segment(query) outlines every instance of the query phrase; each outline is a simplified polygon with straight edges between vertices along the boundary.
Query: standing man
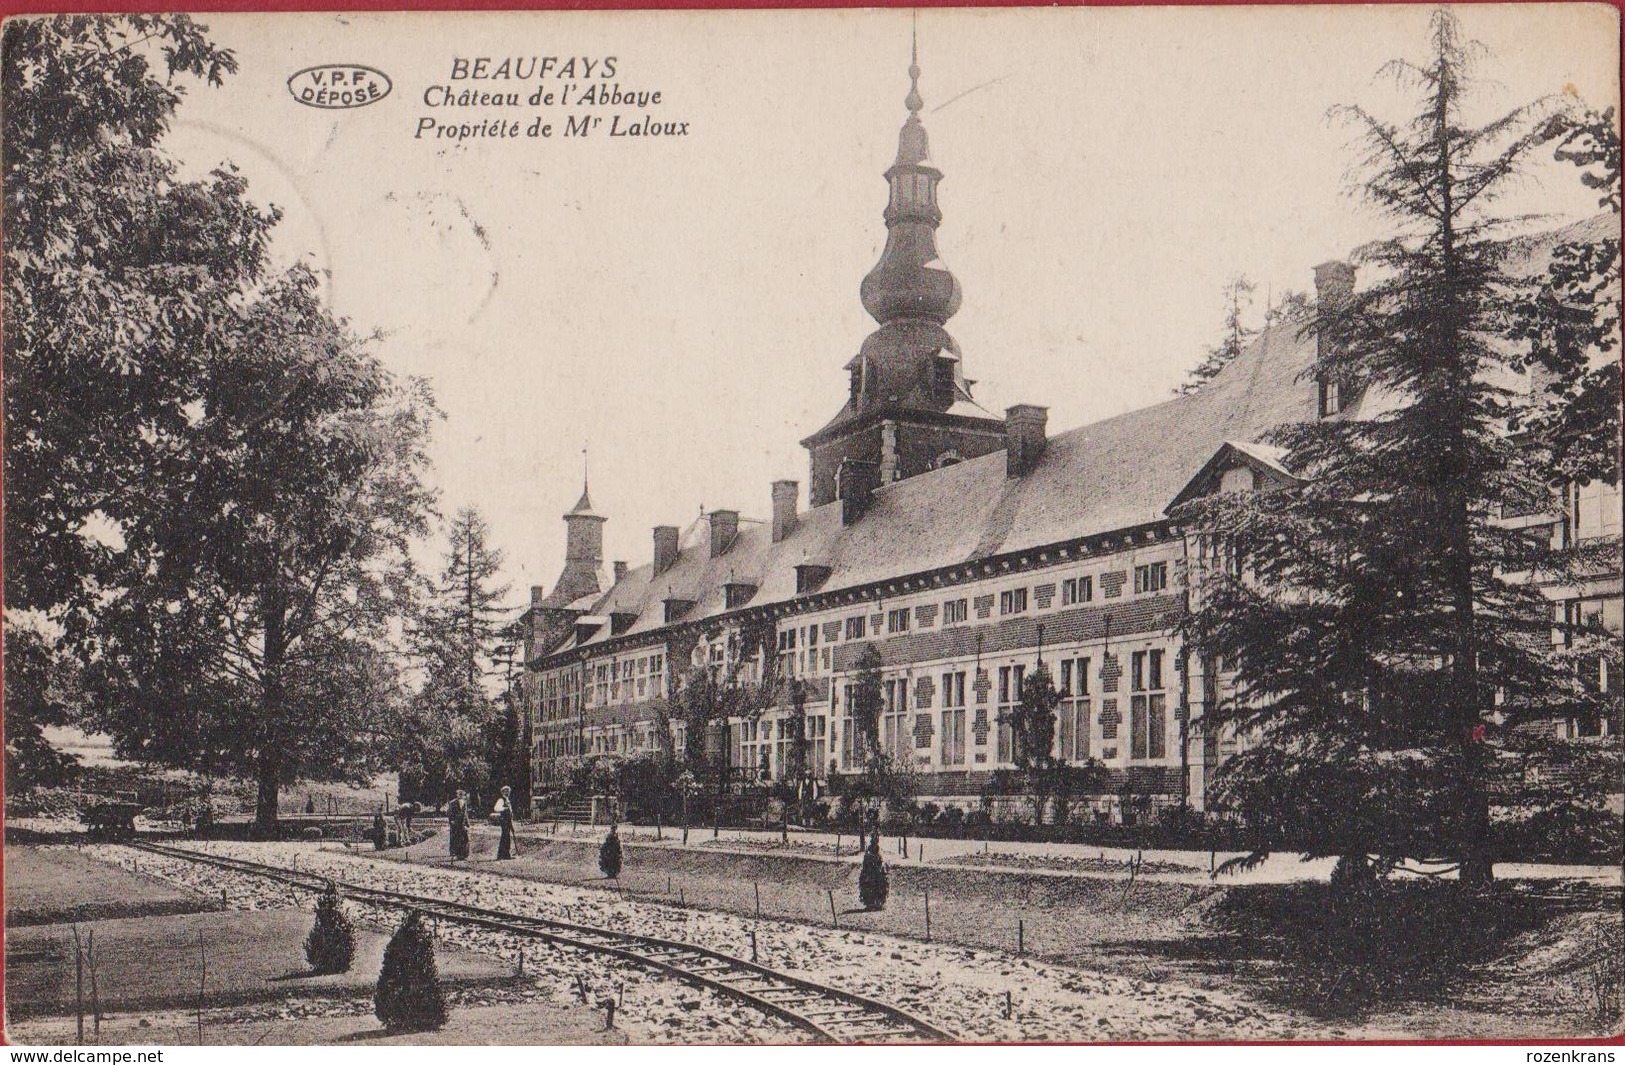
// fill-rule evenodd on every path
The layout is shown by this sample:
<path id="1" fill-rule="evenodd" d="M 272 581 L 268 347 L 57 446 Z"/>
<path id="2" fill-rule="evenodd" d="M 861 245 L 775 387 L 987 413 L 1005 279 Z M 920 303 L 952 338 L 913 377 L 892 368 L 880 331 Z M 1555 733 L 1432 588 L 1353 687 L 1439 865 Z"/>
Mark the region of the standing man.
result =
<path id="1" fill-rule="evenodd" d="M 470 848 L 470 828 L 469 805 L 467 793 L 464 789 L 458 789 L 454 798 L 447 806 L 450 860 L 454 862 L 460 859 L 465 861 L 469 858 Z"/>
<path id="2" fill-rule="evenodd" d="M 505 785 L 501 788 L 500 795 L 493 809 L 493 815 L 497 820 L 501 829 L 497 860 L 507 860 L 515 857 L 516 852 L 514 834 L 513 812 L 511 798 L 511 788 Z"/>

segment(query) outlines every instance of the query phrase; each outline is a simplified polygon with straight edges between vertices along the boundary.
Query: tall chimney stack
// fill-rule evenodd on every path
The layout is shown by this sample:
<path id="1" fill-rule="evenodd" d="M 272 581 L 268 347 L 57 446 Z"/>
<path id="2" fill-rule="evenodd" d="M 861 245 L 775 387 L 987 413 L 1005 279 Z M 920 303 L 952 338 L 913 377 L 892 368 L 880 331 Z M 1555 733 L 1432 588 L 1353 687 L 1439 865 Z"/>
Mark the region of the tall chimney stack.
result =
<path id="1" fill-rule="evenodd" d="M 737 535 L 739 516 L 738 511 L 728 510 L 715 510 L 710 513 L 710 554 L 712 558 L 719 557 L 727 551 Z"/>
<path id="2" fill-rule="evenodd" d="M 1321 417 L 1339 414 L 1358 397 L 1358 382 L 1328 366 L 1342 350 L 1343 342 L 1339 312 L 1352 297 L 1356 278 L 1355 268 L 1349 262 L 1333 260 L 1316 266 L 1314 270 L 1317 303 L 1316 352 L 1317 364 L 1318 412 Z"/>
<path id="3" fill-rule="evenodd" d="M 772 482 L 772 542 L 777 543 L 782 542 L 796 527 L 798 521 L 797 514 L 797 507 L 799 484 L 793 480 L 781 480 Z"/>
<path id="4" fill-rule="evenodd" d="M 628 569 L 628 562 L 616 560 L 612 563 L 613 583 L 618 584 L 625 579 Z"/>
<path id="5" fill-rule="evenodd" d="M 1007 477 L 1024 477 L 1035 468 L 1046 445 L 1047 408 L 1029 404 L 1020 404 L 1007 408 L 1005 422 L 1007 449 Z"/>
<path id="6" fill-rule="evenodd" d="M 653 528 L 653 554 L 652 579 L 657 578 L 669 570 L 676 563 L 679 553 L 679 528 L 672 526 L 658 526 Z"/>
<path id="7" fill-rule="evenodd" d="M 1333 306 L 1344 302 L 1353 292 L 1356 276 L 1354 265 L 1344 261 L 1333 260 L 1314 267 L 1314 280 L 1317 299 L 1322 305 Z"/>
<path id="8" fill-rule="evenodd" d="M 836 494 L 842 505 L 841 520 L 843 525 L 850 525 L 856 522 L 866 510 L 873 494 L 879 486 L 880 466 L 875 462 L 846 458 L 841 461 L 836 474 Z"/>

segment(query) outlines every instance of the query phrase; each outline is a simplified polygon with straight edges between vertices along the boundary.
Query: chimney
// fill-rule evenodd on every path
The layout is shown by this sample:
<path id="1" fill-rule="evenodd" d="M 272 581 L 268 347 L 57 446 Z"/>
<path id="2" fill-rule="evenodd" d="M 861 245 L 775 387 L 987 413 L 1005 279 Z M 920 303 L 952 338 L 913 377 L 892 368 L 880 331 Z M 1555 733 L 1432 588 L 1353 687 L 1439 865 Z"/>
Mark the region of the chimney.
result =
<path id="1" fill-rule="evenodd" d="M 628 569 L 628 562 L 616 560 L 612 563 L 613 583 L 618 584 L 625 579 Z"/>
<path id="2" fill-rule="evenodd" d="M 1334 260 L 1316 266 L 1314 270 L 1317 304 L 1316 341 L 1318 412 L 1322 418 L 1338 414 L 1357 399 L 1359 383 L 1328 367 L 1342 350 L 1340 311 L 1352 297 L 1355 281 L 1355 268 L 1347 262 Z"/>
<path id="3" fill-rule="evenodd" d="M 672 526 L 658 526 L 653 528 L 653 562 L 651 579 L 656 579 L 670 569 L 676 563 L 679 553 L 679 528 Z"/>
<path id="4" fill-rule="evenodd" d="M 777 543 L 781 542 L 797 527 L 797 506 L 799 483 L 793 480 L 780 480 L 772 482 L 772 542 Z"/>
<path id="5" fill-rule="evenodd" d="M 842 460 L 836 474 L 836 494 L 842 505 L 841 519 L 843 525 L 851 525 L 859 519 L 867 508 L 873 493 L 879 486 L 879 464 L 872 462 L 848 458 Z"/>
<path id="6" fill-rule="evenodd" d="M 1007 477 L 1024 477 L 1035 468 L 1046 445 L 1047 408 L 1028 404 L 1020 404 L 1006 408 L 1005 429 L 1007 448 Z"/>
<path id="7" fill-rule="evenodd" d="M 547 594 L 545 586 L 531 586 L 531 604 L 534 606 L 541 604 L 546 598 Z"/>
<path id="8" fill-rule="evenodd" d="M 1327 309 L 1343 302 L 1352 294 L 1355 282 L 1355 269 L 1349 262 L 1333 260 L 1314 267 L 1314 279 L 1317 301 Z"/>
<path id="9" fill-rule="evenodd" d="M 729 510 L 715 510 L 710 513 L 710 554 L 712 558 L 719 557 L 727 551 L 737 535 L 739 515 L 737 511 Z"/>

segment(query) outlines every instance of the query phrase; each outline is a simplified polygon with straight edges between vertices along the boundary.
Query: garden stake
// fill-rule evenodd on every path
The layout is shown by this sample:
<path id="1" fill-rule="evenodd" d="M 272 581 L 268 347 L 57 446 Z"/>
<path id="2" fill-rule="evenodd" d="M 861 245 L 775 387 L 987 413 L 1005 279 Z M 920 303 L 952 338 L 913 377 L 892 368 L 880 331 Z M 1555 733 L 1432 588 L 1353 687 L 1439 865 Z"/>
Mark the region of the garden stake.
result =
<path id="1" fill-rule="evenodd" d="M 906 860 L 908 857 L 908 838 L 905 833 L 901 838 L 901 843 L 902 857 Z"/>
<path id="2" fill-rule="evenodd" d="M 755 915 L 758 922 L 761 916 L 760 894 L 759 881 L 753 881 L 753 887 L 755 898 Z"/>
<path id="3" fill-rule="evenodd" d="M 205 997 L 207 965 L 206 949 L 201 929 L 198 936 L 200 955 L 200 981 L 196 1019 L 197 1017 L 198 1044 L 203 1045 L 203 1008 Z"/>
<path id="4" fill-rule="evenodd" d="M 833 896 L 833 890 L 828 890 L 828 896 L 832 919 L 832 928 L 838 928 L 838 918 L 835 904 Z"/>
<path id="5" fill-rule="evenodd" d="M 81 1044 L 84 1042 L 84 1012 L 83 993 L 84 957 L 77 924 L 74 924 L 72 929 L 75 943 L 76 971 L 76 998 L 77 1042 Z"/>
<path id="6" fill-rule="evenodd" d="M 1024 921 L 1018 918 L 1018 955 L 1024 955 Z"/>
<path id="7" fill-rule="evenodd" d="M 757 934 L 755 929 L 751 929 L 749 933 L 751 948 L 751 961 L 754 963 L 758 961 L 758 951 Z"/>
<path id="8" fill-rule="evenodd" d="M 931 923 L 929 901 L 929 889 L 927 888 L 924 893 L 925 913 L 925 938 L 927 942 L 931 942 Z"/>
<path id="9" fill-rule="evenodd" d="M 86 961 L 89 967 L 91 991 L 91 1006 L 96 1040 L 99 1045 L 100 1021 L 102 1017 L 99 1002 L 99 994 L 96 963 L 94 953 L 94 929 L 88 931 L 86 947 Z"/>
<path id="10" fill-rule="evenodd" d="M 1006 998 L 1004 1015 L 1005 1019 L 1011 1019 L 1013 1012 L 1013 1008 L 1012 993 L 1007 989 L 1005 997 Z"/>

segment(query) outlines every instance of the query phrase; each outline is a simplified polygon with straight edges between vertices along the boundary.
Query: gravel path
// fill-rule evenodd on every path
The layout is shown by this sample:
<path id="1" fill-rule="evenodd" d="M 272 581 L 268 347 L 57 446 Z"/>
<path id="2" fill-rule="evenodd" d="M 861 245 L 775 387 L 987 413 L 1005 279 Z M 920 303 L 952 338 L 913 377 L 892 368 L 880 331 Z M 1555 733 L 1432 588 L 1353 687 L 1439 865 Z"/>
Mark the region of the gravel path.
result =
<path id="1" fill-rule="evenodd" d="M 757 927 L 760 962 L 769 966 L 893 1003 L 972 1041 L 1276 1040 L 1308 1035 L 1297 1020 L 1216 991 L 1055 966 L 1000 952 L 921 943 L 867 931 L 833 930 L 773 920 Z M 390 863 L 301 844 L 200 843 L 200 851 L 289 866 L 370 886 L 439 896 L 473 904 L 695 943 L 747 957 L 750 919 L 619 896 L 612 892 L 491 876 L 476 871 Z M 623 1012 L 618 1020 L 632 1042 L 728 1043 L 801 1041 L 801 1033 L 741 1006 L 597 956 L 587 956 L 497 933 L 446 927 L 440 934 L 472 949 L 516 958 L 523 951 L 527 970 L 561 1002 L 578 1001 L 576 976 L 588 981 L 593 998 L 624 988 Z M 232 904 L 244 908 L 289 905 L 289 891 L 262 880 L 113 846 L 96 848 L 105 859 L 216 894 L 225 887 Z M 363 916 L 387 926 L 395 918 L 358 907 Z"/>

